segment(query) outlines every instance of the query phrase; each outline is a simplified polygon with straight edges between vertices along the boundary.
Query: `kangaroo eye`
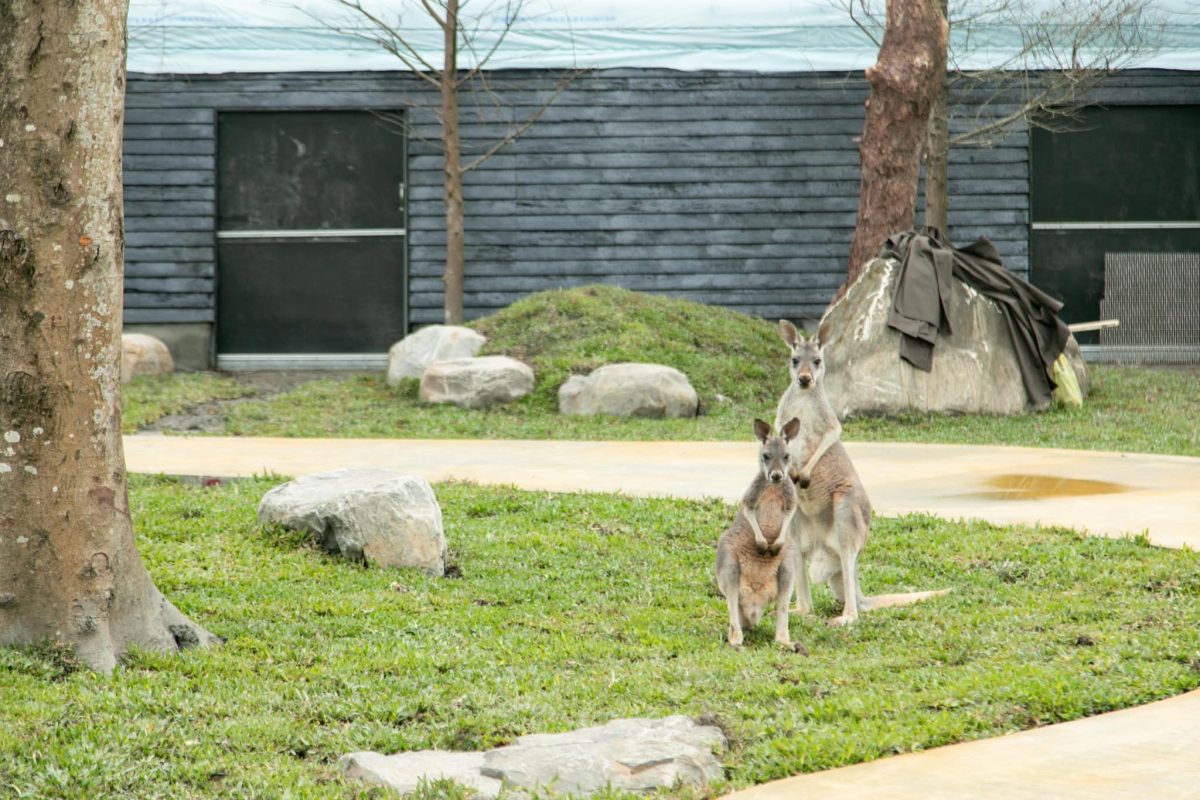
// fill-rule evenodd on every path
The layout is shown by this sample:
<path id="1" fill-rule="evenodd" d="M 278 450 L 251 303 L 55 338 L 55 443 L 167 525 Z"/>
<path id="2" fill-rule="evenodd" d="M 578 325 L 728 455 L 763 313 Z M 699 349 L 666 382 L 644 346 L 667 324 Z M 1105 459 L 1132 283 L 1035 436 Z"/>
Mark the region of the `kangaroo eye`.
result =
<path id="1" fill-rule="evenodd" d="M 766 453 L 762 453 L 762 459 L 764 462 L 769 461 L 770 456 Z"/>
<path id="2" fill-rule="evenodd" d="M 783 456 L 783 460 L 786 464 L 790 459 L 790 454 L 785 453 Z"/>
<path id="3" fill-rule="evenodd" d="M 798 357 L 794 357 L 790 360 L 793 366 L 798 366 L 800 362 L 800 358 Z"/>
<path id="4" fill-rule="evenodd" d="M 814 367 L 818 367 L 822 364 L 822 359 L 818 358 L 817 358 L 813 360 Z"/>

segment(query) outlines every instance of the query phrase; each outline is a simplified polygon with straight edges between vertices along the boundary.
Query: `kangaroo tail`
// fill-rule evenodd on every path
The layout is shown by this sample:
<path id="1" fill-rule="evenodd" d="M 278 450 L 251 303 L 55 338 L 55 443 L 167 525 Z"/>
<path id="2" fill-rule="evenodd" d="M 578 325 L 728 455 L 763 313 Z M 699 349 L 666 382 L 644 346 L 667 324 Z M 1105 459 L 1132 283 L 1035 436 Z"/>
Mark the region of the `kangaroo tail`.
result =
<path id="1" fill-rule="evenodd" d="M 859 607 L 863 610 L 870 610 L 906 606 L 932 598 L 945 595 L 952 590 L 948 589 L 914 592 L 884 594 L 862 597 L 859 601 Z"/>

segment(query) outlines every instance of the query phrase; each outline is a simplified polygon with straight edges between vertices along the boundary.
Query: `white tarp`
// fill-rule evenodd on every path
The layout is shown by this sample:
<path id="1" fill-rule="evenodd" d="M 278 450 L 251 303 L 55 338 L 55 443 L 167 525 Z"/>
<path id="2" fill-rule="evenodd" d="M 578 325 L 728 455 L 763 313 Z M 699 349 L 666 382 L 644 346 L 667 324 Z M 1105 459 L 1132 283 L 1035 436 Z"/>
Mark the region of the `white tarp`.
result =
<path id="1" fill-rule="evenodd" d="M 488 62 L 488 68 L 658 67 L 685 70 L 707 69 L 788 72 L 819 70 L 861 70 L 874 62 L 878 47 L 851 21 L 840 0 L 527 0 L 506 38 Z M 405 68 L 396 57 L 362 36 L 372 32 L 364 17 L 330 0 L 131 0 L 128 69 L 133 72 L 160 73 L 392 70 Z M 1162 43 L 1157 51 L 1129 66 L 1200 70 L 1200 12 L 1194 0 L 1161 0 Z M 416 0 L 362 0 L 365 7 L 399 32 L 433 64 L 441 64 L 442 33 Z M 970 57 L 959 62 L 961 68 L 979 69 L 1006 63 L 1021 48 L 1021 31 L 1001 25 L 974 29 Z M 504 26 L 508 7 L 503 0 L 465 0 L 462 17 L 474 29 L 475 52 L 487 53 Z M 1085 5 L 1090 0 L 1031 0 L 1036 3 Z M 463 52 L 459 67 L 472 67 L 474 54 Z"/>

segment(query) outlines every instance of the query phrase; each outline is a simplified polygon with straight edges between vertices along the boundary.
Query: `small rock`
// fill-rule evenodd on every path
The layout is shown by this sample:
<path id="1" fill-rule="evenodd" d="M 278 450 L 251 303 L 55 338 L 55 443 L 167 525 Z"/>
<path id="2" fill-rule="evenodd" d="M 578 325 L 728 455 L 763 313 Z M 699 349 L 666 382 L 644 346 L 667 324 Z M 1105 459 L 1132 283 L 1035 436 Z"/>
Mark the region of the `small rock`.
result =
<path id="1" fill-rule="evenodd" d="M 442 512 L 426 479 L 390 470 L 350 468 L 305 476 L 272 489 L 263 497 L 258 509 L 258 519 L 263 523 L 277 523 L 296 530 L 306 530 L 316 535 L 325 549 L 357 561 L 364 560 L 379 567 L 417 567 L 437 575 L 445 574 L 447 546 L 443 529 Z"/>
<path id="2" fill-rule="evenodd" d="M 174 368 L 173 360 L 170 351 L 162 341 L 147 334 L 129 333 L 122 336 L 121 382 L 128 383 L 134 376 L 164 374 L 172 372 Z"/>
<path id="3" fill-rule="evenodd" d="M 422 401 L 434 403 L 452 403 L 464 408 L 479 409 L 518 399 L 532 391 L 534 384 L 534 372 L 527 364 L 506 356 L 487 356 L 483 357 L 440 361 L 430 364 L 422 376 L 419 395 Z"/>
<path id="4" fill-rule="evenodd" d="M 388 787 L 402 794 L 415 792 L 422 780 L 450 779 L 475 790 L 477 797 L 494 798 L 500 794 L 502 783 L 499 779 L 486 777 L 481 773 L 484 757 L 484 753 L 441 751 L 434 750 L 403 753 L 387 756 L 373 752 L 352 753 L 339 759 L 339 765 L 347 777 L 361 780 L 370 784 Z"/>
<path id="5" fill-rule="evenodd" d="M 698 407 L 698 395 L 684 374 L 674 368 L 654 364 L 625 363 L 602 366 L 586 376 L 572 375 L 559 389 L 559 413 L 571 415 L 590 415 L 601 414 L 655 418 L 670 417 L 695 417 Z"/>
<path id="6" fill-rule="evenodd" d="M 405 378 L 420 378 L 432 362 L 474 357 L 486 342 L 486 337 L 469 328 L 458 326 L 432 325 L 421 329 L 395 343 L 389 350 L 387 384 L 394 385 Z"/>

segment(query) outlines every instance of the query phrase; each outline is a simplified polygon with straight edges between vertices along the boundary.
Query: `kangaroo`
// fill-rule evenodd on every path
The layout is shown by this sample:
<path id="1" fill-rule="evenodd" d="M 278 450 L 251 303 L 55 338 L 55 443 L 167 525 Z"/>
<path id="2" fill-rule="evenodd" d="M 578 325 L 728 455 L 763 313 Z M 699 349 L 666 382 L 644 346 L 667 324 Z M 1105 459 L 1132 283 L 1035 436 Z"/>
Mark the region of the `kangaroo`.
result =
<path id="1" fill-rule="evenodd" d="M 744 496 L 733 524 L 719 539 L 717 548 L 716 577 L 719 590 L 726 600 L 729 614 L 728 641 L 734 648 L 743 645 L 743 628 L 752 628 L 758 624 L 768 603 L 774 600 L 776 615 L 775 642 L 798 652 L 808 653 L 803 645 L 791 643 L 788 622 L 788 612 L 795 579 L 795 545 L 790 530 L 796 510 L 796 490 L 788 476 L 789 446 L 801 424 L 794 418 L 782 427 L 781 436 L 773 436 L 767 423 L 757 418 L 754 422 L 755 435 L 761 443 L 759 471 Z"/>
<path id="2" fill-rule="evenodd" d="M 790 382 L 777 407 L 776 421 L 800 419 L 798 433 L 788 441 L 793 456 L 788 474 L 798 487 L 797 508 L 790 533 L 795 540 L 796 612 L 809 615 L 813 609 L 810 581 L 827 582 L 837 601 L 842 605 L 842 614 L 828 622 L 832 627 L 853 624 L 860 612 L 879 608 L 901 606 L 944 594 L 949 590 L 863 596 L 858 577 L 858 559 L 867 542 L 872 512 L 868 495 L 840 439 L 841 426 L 826 395 L 823 383 L 825 368 L 823 349 L 831 332 L 828 322 L 820 328 L 816 340 L 804 336 L 787 320 L 779 320 L 780 334 L 791 350 Z"/>

